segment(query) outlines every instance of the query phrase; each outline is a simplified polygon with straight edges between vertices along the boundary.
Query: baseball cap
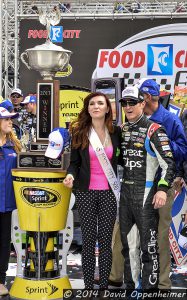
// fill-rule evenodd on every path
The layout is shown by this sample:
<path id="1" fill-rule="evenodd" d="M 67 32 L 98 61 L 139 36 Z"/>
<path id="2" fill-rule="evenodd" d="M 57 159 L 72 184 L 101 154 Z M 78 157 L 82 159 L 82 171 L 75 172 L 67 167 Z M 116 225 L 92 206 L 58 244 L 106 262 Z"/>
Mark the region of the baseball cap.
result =
<path id="1" fill-rule="evenodd" d="M 22 89 L 16 88 L 12 90 L 11 95 L 13 94 L 17 94 L 16 93 L 22 96 L 23 96 L 23 94 L 21 90 Z"/>
<path id="2" fill-rule="evenodd" d="M 37 101 L 37 100 L 36 96 L 32 95 L 30 96 L 26 96 L 24 100 L 20 103 L 20 105 L 24 105 L 30 103 L 36 103 Z"/>
<path id="3" fill-rule="evenodd" d="M 5 108 L 4 107 L 0 107 L 0 119 L 11 118 L 12 119 L 18 117 L 19 114 L 17 113 L 11 113 Z"/>
<path id="4" fill-rule="evenodd" d="M 139 101 L 143 101 L 143 96 L 140 92 L 138 88 L 139 87 L 133 86 L 128 86 L 130 87 L 126 87 L 122 92 L 122 98 L 118 101 L 122 102 L 125 99 L 130 99 L 134 100 L 138 102 Z"/>
<path id="5" fill-rule="evenodd" d="M 5 100 L 0 103 L 0 107 L 4 107 L 6 109 L 11 113 L 14 109 L 14 107 L 12 103 L 9 99 L 7 99 Z"/>
<path id="6" fill-rule="evenodd" d="M 64 149 L 64 148 L 68 146 L 70 141 L 70 136 L 68 130 L 64 128 L 56 128 L 50 133 L 49 137 L 49 141 L 48 146 L 45 153 L 45 156 L 55 159 L 57 159 Z"/>
<path id="7" fill-rule="evenodd" d="M 140 83 L 136 86 L 139 88 L 140 92 L 144 93 L 145 94 L 149 94 L 153 96 L 159 96 L 160 94 L 160 86 L 152 79 L 147 79 L 140 81 Z"/>
<path id="8" fill-rule="evenodd" d="M 183 248 L 187 250 L 187 225 L 183 227 L 179 235 L 178 242 L 179 245 Z"/>

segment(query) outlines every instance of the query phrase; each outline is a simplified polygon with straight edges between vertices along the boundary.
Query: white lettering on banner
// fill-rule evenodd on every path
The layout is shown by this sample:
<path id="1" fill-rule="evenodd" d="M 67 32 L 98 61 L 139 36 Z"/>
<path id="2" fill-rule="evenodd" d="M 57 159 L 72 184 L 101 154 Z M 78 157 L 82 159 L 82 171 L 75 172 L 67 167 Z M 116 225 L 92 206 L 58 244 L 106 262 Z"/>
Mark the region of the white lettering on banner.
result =
<path id="1" fill-rule="evenodd" d="M 184 258 L 182 254 L 176 239 L 173 233 L 171 228 L 169 229 L 169 233 L 170 247 L 172 252 L 176 262 L 177 262 L 178 265 L 181 265 L 183 263 L 184 259 Z"/>
<path id="2" fill-rule="evenodd" d="M 152 273 L 150 274 L 149 279 L 150 284 L 155 285 L 157 281 L 158 277 L 158 261 L 157 248 L 156 241 L 157 243 L 156 236 L 156 231 L 151 229 L 150 230 L 151 236 L 150 240 L 148 244 L 148 252 L 151 256 L 153 263 Z"/>

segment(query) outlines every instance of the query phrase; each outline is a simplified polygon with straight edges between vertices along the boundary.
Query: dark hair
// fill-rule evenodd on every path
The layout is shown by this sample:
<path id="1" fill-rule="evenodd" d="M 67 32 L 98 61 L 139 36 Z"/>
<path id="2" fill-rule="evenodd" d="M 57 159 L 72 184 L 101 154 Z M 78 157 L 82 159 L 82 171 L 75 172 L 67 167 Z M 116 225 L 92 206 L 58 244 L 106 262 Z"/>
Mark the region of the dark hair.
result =
<path id="1" fill-rule="evenodd" d="M 84 100 L 84 105 L 81 111 L 76 120 L 71 123 L 70 127 L 70 131 L 72 134 L 72 146 L 73 148 L 77 148 L 81 147 L 82 149 L 86 148 L 89 144 L 88 136 L 92 123 L 92 119 L 88 111 L 88 107 L 91 99 L 97 96 L 102 96 L 106 99 L 107 106 L 109 109 L 108 113 L 106 113 L 105 120 L 105 124 L 110 134 L 111 133 L 112 133 L 114 129 L 113 130 L 112 117 L 112 109 L 110 101 L 108 97 L 104 94 L 100 92 L 91 92 Z"/>

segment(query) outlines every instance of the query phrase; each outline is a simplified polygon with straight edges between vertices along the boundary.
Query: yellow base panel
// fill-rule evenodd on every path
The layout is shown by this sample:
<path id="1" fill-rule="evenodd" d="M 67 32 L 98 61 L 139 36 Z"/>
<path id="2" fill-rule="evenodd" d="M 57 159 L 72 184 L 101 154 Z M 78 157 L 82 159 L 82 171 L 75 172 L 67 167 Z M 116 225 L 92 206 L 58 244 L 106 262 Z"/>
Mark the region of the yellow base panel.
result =
<path id="1" fill-rule="evenodd" d="M 66 275 L 65 277 L 61 278 L 45 280 L 30 280 L 19 277 L 16 277 L 10 291 L 10 294 L 11 298 L 22 299 L 44 300 L 49 299 L 62 299 L 63 297 L 63 290 L 66 289 L 72 289 L 69 279 Z"/>

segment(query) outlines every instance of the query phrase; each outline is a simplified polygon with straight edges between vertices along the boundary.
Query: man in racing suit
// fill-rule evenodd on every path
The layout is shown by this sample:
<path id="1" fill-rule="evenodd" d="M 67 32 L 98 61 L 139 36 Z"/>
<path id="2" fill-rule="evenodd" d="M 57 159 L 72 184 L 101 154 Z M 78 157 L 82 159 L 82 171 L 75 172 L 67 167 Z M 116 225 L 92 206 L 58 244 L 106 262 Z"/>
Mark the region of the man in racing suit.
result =
<path id="1" fill-rule="evenodd" d="M 128 87 L 122 92 L 122 98 L 120 101 L 128 121 L 122 127 L 122 150 L 124 170 L 119 212 L 119 218 L 122 244 L 123 248 L 122 252 L 125 258 L 124 269 L 124 281 L 127 289 L 134 289 L 136 283 L 134 279 L 133 266 L 133 261 L 129 247 L 128 242 L 132 228 L 136 224 L 140 234 L 140 238 L 142 269 L 142 289 L 155 289 L 158 285 L 159 265 L 157 243 L 158 221 L 158 208 L 162 207 L 166 202 L 166 193 L 172 183 L 175 171 L 175 165 L 169 144 L 169 140 L 163 127 L 149 120 L 143 113 L 145 102 L 139 92 L 138 88 L 134 86 Z M 158 183 L 154 180 L 159 165 L 162 170 L 161 178 Z"/>

